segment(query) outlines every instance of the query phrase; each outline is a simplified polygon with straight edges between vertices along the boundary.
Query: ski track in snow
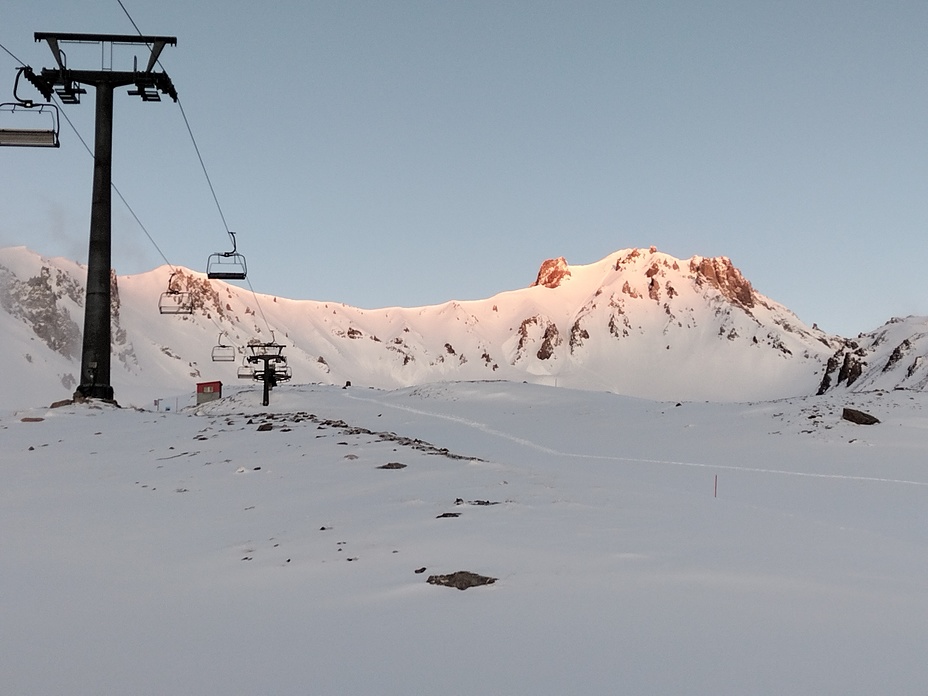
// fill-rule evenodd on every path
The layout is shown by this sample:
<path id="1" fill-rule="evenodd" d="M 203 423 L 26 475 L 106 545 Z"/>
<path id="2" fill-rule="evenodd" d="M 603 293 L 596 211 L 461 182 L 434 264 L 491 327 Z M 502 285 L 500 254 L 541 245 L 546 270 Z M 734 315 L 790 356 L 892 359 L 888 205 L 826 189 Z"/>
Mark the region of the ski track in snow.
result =
<path id="1" fill-rule="evenodd" d="M 826 479 L 917 486 L 928 486 L 928 482 L 877 477 L 802 472 L 764 468 L 750 467 L 683 461 L 621 457 L 622 456 L 585 454 L 554 449 L 491 427 L 486 424 L 460 417 L 417 409 L 411 407 L 388 403 L 375 399 L 360 397 L 348 394 L 348 398 L 402 411 L 456 423 L 515 443 L 553 456 L 597 460 L 713 469 L 751 473 L 821 479 Z"/>

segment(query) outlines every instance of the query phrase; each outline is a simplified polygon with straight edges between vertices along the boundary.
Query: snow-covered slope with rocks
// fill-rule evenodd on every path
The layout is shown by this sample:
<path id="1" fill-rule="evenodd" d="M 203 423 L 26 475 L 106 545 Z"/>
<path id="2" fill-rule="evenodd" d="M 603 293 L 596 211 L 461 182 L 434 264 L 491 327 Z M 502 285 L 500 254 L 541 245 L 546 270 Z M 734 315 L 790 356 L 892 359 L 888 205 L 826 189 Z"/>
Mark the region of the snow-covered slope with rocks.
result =
<path id="1" fill-rule="evenodd" d="M 354 384 L 393 388 L 446 380 L 508 380 L 603 391 L 650 398 L 682 400 L 759 400 L 814 393 L 820 388 L 847 388 L 847 381 L 825 375 L 844 354 L 866 352 L 869 365 L 877 364 L 878 338 L 848 341 L 804 324 L 786 308 L 759 294 L 726 257 L 678 259 L 651 248 L 623 250 L 593 264 L 572 266 L 563 259 L 545 261 L 532 285 L 484 299 L 413 308 L 360 309 L 342 304 L 268 297 L 185 269 L 165 267 L 134 276 L 114 276 L 112 383 L 120 403 L 146 404 L 159 397 L 191 393 L 197 380 L 234 382 L 247 343 L 275 340 L 284 345 L 294 383 Z M 68 397 L 73 391 L 79 371 L 85 269 L 70 260 L 43 258 L 23 247 L 0 249 L 0 346 L 15 369 L 0 406 L 21 407 Z M 909 377 L 901 377 L 920 354 L 918 342 L 899 350 L 909 356 L 902 367 L 852 384 L 886 388 L 893 380 L 920 388 L 926 382 L 917 365 Z M 190 294 L 196 311 L 190 315 L 159 315 L 158 301 L 174 271 L 174 287 Z M 237 362 L 213 363 L 210 352 L 220 342 L 236 346 Z M 882 345 L 901 346 L 914 322 L 903 322 Z"/>
<path id="2" fill-rule="evenodd" d="M 114 407 L 99 402 L 0 414 L 0 556 L 0 692 L 18 696 L 128 694 L 191 696 L 345 694 L 636 694 L 737 696 L 923 694 L 928 683 L 928 471 L 925 466 L 928 393 L 893 392 L 812 396 L 761 404 L 671 403 L 512 382 L 438 383 L 399 390 L 296 385 L 280 390 L 265 409 L 253 388 L 177 414 Z M 459 591 L 427 582 L 460 570 L 496 579 L 495 583 Z M 840 418 L 846 405 L 879 417 L 879 425 L 858 426 Z"/>

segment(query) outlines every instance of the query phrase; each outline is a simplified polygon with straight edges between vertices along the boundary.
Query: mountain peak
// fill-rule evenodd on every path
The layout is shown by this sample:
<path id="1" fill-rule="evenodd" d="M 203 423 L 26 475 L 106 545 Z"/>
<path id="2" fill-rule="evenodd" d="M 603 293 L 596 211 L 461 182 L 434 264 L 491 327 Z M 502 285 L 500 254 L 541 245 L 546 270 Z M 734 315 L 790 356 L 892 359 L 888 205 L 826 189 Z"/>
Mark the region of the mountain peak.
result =
<path id="1" fill-rule="evenodd" d="M 543 286 L 549 288 L 555 288 L 559 286 L 563 280 L 571 276 L 571 272 L 566 260 L 563 256 L 556 258 L 546 260 L 542 263 L 535 281 L 531 287 L 538 286 Z"/>

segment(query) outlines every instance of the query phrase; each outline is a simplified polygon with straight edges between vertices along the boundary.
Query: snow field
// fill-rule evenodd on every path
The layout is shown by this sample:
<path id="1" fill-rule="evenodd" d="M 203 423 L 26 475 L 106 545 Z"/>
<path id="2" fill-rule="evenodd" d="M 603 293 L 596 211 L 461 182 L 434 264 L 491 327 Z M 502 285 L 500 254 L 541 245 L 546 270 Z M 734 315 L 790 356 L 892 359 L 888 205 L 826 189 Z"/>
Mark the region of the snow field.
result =
<path id="1" fill-rule="evenodd" d="M 315 386 L 278 388 L 266 410 L 256 389 L 235 391 L 220 401 L 175 414 L 83 406 L 4 413 L 0 423 L 4 455 L 0 470 L 1 577 L 0 681 L 17 694 L 299 694 L 502 693 L 822 694 L 919 693 L 928 680 L 923 654 L 928 624 L 925 444 L 927 396 L 905 392 L 857 394 L 851 404 L 881 418 L 879 426 L 856 426 L 840 420 L 841 397 L 826 397 L 740 404 L 656 402 L 518 383 L 439 383 L 396 391 Z M 427 575 L 468 570 L 498 578 L 494 585 L 461 591 L 426 584 Z M 430 454 L 427 444 L 464 458 Z M 411 446 L 381 434 L 418 439 Z M 407 464 L 403 469 L 378 469 L 391 461 Z"/>

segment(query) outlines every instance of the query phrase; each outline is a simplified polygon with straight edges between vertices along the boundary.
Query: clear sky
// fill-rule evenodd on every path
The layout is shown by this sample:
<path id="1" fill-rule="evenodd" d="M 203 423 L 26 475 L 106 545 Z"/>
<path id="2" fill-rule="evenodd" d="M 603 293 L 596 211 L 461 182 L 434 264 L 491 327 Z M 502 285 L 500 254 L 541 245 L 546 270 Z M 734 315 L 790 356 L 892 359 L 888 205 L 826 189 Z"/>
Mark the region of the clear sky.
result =
<path id="1" fill-rule="evenodd" d="M 166 48 L 161 61 L 177 88 L 229 227 L 237 233 L 255 291 L 299 299 L 333 300 L 363 307 L 412 306 L 485 297 L 532 283 L 541 260 L 562 255 L 573 265 L 594 262 L 621 248 L 654 246 L 677 257 L 728 255 L 758 290 L 828 331 L 850 335 L 875 328 L 894 315 L 928 314 L 925 272 L 928 234 L 928 3 L 916 2 L 510 1 L 350 1 L 122 0 L 143 33 L 177 36 L 178 46 Z M 120 90 L 116 93 L 113 180 L 171 263 L 203 270 L 209 252 L 229 249 L 228 238 L 177 105 L 144 103 Z M 0 153 L 0 243 L 86 261 L 93 160 L 65 122 L 60 150 L 4 148 Z M 0 43 L 34 69 L 53 66 L 51 52 L 33 40 L 34 31 L 135 33 L 118 0 L 0 0 Z M 119 274 L 145 271 L 164 262 L 119 199 L 114 199 L 114 264 Z M 63 107 L 84 139 L 92 146 L 94 106 L 92 89 L 80 105 Z M 100 53 L 77 45 L 66 47 L 71 67 L 100 68 Z M 9 100 L 17 62 L 0 50 L 0 95 Z"/>

